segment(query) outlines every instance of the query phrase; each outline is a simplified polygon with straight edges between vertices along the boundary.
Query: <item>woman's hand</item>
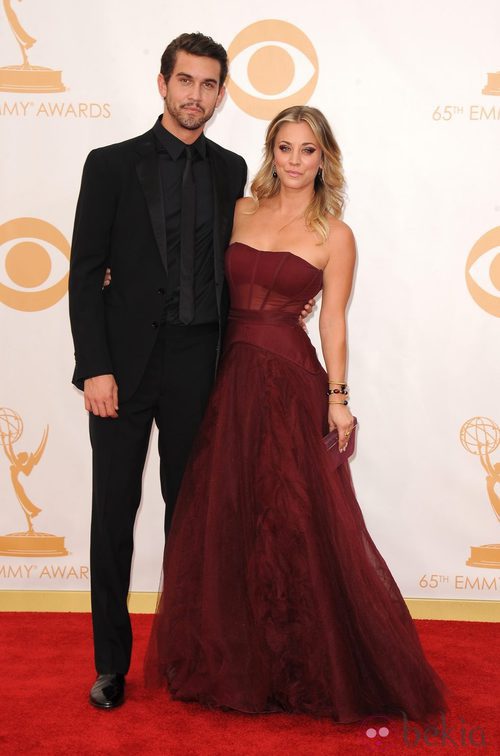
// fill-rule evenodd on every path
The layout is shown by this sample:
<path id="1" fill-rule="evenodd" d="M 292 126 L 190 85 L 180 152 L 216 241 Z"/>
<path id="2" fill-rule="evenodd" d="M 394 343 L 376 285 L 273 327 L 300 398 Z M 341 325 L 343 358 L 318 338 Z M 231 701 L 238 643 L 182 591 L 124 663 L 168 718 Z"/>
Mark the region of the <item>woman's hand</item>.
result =
<path id="1" fill-rule="evenodd" d="M 330 431 L 337 429 L 339 436 L 339 449 L 341 452 L 345 451 L 354 422 L 353 417 L 347 405 L 339 404 L 329 404 L 328 409 L 328 423 Z"/>
<path id="2" fill-rule="evenodd" d="M 315 304 L 315 299 L 310 299 L 304 306 L 299 318 L 299 324 L 304 330 L 307 334 L 307 328 L 305 323 L 305 319 L 310 315 Z"/>

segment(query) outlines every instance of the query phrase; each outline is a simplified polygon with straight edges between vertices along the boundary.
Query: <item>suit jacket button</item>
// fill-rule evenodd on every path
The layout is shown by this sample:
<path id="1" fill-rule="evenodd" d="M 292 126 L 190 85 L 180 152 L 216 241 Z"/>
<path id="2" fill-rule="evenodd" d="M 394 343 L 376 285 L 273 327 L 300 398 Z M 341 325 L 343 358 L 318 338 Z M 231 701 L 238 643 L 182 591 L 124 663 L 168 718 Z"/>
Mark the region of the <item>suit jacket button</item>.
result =
<path id="1" fill-rule="evenodd" d="M 157 290 L 157 294 L 159 295 L 163 295 L 165 292 L 164 288 L 158 288 Z"/>
<path id="2" fill-rule="evenodd" d="M 159 323 L 157 321 L 153 321 L 155 322 L 152 322 L 152 326 L 154 329 L 158 328 Z"/>

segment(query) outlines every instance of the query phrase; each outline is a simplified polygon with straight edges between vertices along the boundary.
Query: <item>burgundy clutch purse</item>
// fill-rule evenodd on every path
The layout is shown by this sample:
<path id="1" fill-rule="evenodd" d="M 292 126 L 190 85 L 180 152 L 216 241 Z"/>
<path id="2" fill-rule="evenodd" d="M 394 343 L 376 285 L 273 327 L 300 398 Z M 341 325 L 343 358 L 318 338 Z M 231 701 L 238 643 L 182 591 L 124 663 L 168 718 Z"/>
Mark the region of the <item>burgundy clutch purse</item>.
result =
<path id="1" fill-rule="evenodd" d="M 327 450 L 330 454 L 330 458 L 336 468 L 347 461 L 354 451 L 355 443 L 355 438 L 357 423 L 357 418 L 353 417 L 354 422 L 345 451 L 341 452 L 338 443 L 338 431 L 335 429 L 322 438 Z"/>

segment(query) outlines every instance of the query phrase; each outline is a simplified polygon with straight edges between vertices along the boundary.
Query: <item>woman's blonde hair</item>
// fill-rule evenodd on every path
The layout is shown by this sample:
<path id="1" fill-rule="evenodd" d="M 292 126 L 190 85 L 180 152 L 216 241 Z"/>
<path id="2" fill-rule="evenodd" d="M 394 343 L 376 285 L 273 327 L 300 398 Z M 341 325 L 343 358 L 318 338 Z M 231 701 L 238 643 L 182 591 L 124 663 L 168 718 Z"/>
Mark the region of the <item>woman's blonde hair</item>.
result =
<path id="1" fill-rule="evenodd" d="M 320 236 L 322 243 L 328 238 L 329 228 L 327 217 L 329 213 L 340 219 L 344 207 L 345 181 L 342 166 L 341 152 L 330 126 L 324 115 L 316 108 L 305 106 L 292 106 L 278 113 L 268 126 L 265 141 L 263 162 L 250 187 L 252 195 L 257 204 L 260 200 L 274 196 L 280 191 L 280 178 L 273 175 L 274 149 L 276 138 L 280 128 L 286 123 L 308 123 L 321 148 L 323 167 L 315 179 L 314 196 L 305 213 L 306 226 Z"/>

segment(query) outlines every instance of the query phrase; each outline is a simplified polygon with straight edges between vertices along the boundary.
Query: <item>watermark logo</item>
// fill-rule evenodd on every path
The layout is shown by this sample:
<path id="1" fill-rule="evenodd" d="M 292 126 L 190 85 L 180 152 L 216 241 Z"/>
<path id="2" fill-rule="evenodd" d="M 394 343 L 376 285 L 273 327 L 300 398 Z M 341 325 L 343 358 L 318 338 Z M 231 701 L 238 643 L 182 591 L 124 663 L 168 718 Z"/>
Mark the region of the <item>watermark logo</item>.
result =
<path id="1" fill-rule="evenodd" d="M 383 716 L 373 716 L 363 721 L 362 728 L 365 738 L 365 742 L 378 747 L 385 743 L 390 734 L 390 723 L 389 719 Z"/>
<path id="2" fill-rule="evenodd" d="M 44 429 L 40 443 L 34 453 L 23 450 L 17 451 L 14 446 L 20 439 L 23 433 L 23 422 L 20 414 L 3 406 L 0 410 L 0 444 L 9 463 L 10 480 L 15 495 L 27 522 L 27 530 L 0 536 L 0 555 L 8 556 L 31 557 L 64 556 L 68 554 L 64 544 L 64 537 L 36 531 L 33 526 L 33 519 L 39 515 L 42 509 L 32 501 L 23 487 L 20 476 L 29 476 L 42 459 L 48 439 L 48 426 Z"/>
<path id="3" fill-rule="evenodd" d="M 14 309 L 29 312 L 39 311 L 53 306 L 66 294 L 68 286 L 68 263 L 70 256 L 70 246 L 68 241 L 56 227 L 46 221 L 35 218 L 24 217 L 10 220 L 0 226 L 0 277 L 7 278 L 10 284 L 0 281 L 0 302 Z"/>
<path id="4" fill-rule="evenodd" d="M 312 43 L 302 30 L 287 21 L 269 19 L 259 21 L 248 26 L 238 33 L 228 48 L 228 54 L 231 64 L 231 73 L 227 87 L 229 94 L 238 107 L 248 114 L 257 118 L 268 120 L 281 110 L 292 105 L 307 103 L 317 86 L 319 68 L 317 53 Z"/>
<path id="5" fill-rule="evenodd" d="M 10 27 L 16 41 L 19 46 L 22 58 L 22 64 L 5 66 L 0 68 L 0 91 L 23 93 L 49 93 L 66 91 L 62 80 L 62 71 L 44 67 L 31 65 L 28 58 L 28 50 L 33 47 L 37 40 L 31 36 L 21 23 L 12 6 L 12 0 L 3 0 L 4 10 Z"/>
<path id="6" fill-rule="evenodd" d="M 440 714 L 439 724 L 431 725 L 425 725 L 409 721 L 405 713 L 403 713 L 403 738 L 405 746 L 421 749 L 427 746 L 434 748 L 441 745 L 456 748 L 464 746 L 482 748 L 487 745 L 485 733 L 483 727 L 468 727 L 460 717 L 460 725 L 449 725 L 444 714 Z"/>

